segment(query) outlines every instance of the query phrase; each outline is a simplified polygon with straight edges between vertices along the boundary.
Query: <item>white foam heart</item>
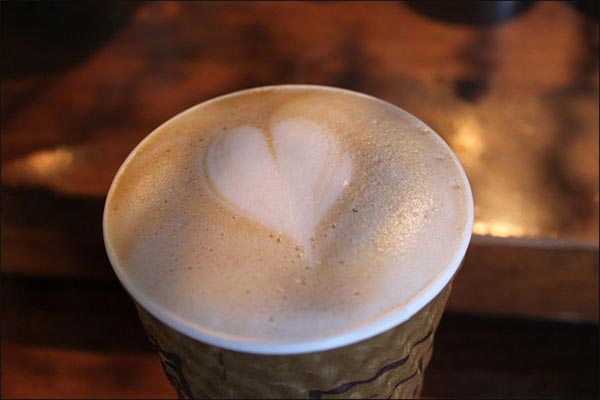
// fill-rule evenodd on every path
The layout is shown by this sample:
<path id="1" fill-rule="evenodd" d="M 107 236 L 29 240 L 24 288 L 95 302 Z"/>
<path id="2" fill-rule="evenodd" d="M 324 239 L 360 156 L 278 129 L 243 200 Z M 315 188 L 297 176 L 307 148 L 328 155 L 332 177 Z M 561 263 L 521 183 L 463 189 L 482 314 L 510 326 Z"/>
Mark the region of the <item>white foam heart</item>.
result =
<path id="1" fill-rule="evenodd" d="M 352 166 L 349 154 L 343 150 L 332 133 L 309 120 L 293 118 L 278 122 L 270 126 L 270 138 L 256 127 L 245 125 L 232 129 L 211 143 L 207 157 L 208 176 L 214 188 L 222 198 L 248 217 L 287 235 L 303 247 L 307 263 L 317 262 L 310 240 L 319 224 L 347 186 L 351 175 Z"/>

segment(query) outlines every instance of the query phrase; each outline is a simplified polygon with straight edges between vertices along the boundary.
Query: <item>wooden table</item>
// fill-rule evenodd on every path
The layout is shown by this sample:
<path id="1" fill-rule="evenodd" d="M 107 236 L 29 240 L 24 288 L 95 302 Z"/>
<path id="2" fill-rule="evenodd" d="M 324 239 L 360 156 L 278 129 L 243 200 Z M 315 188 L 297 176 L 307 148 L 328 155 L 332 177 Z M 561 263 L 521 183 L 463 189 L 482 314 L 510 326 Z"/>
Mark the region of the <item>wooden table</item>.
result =
<path id="1" fill-rule="evenodd" d="M 424 395 L 434 397 L 543 397 L 598 398 L 598 21 L 586 7 L 590 2 L 523 2 L 511 9 L 510 3 L 481 6 L 456 2 L 451 10 L 435 2 L 303 2 L 99 3 L 89 5 L 2 3 L 2 119 L 1 123 L 2 187 L 2 397 L 115 397 L 162 398 L 174 395 L 143 333 L 131 304 L 114 277 L 102 246 L 101 211 L 110 180 L 129 151 L 151 130 L 170 117 L 203 100 L 243 88 L 277 83 L 311 83 L 339 86 L 368 93 L 401 106 L 431 125 L 459 155 L 472 183 L 476 206 L 475 236 L 438 333 L 433 360 L 427 372 Z"/>

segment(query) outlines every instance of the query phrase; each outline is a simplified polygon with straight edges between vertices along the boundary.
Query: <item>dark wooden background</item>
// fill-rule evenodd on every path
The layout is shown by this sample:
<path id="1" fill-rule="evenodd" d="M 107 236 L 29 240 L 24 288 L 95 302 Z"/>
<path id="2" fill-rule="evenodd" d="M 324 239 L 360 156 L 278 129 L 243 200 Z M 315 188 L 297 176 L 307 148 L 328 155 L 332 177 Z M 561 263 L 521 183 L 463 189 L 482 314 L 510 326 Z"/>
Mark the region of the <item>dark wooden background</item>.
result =
<path id="1" fill-rule="evenodd" d="M 1 394 L 3 398 L 166 398 L 174 395 L 143 333 L 132 306 L 111 270 L 102 245 L 101 218 L 104 199 L 113 175 L 130 150 L 152 129 L 179 112 L 210 97 L 249 87 L 282 83 L 311 83 L 338 86 L 371 94 L 401 106 L 431 125 L 455 149 L 472 182 L 476 206 L 475 234 L 436 338 L 436 349 L 426 376 L 425 397 L 563 398 L 598 398 L 598 7 L 594 1 L 476 3 L 420 2 L 215 2 L 187 3 L 169 2 L 1 3 L 1 120 L 2 212 L 1 299 L 2 321 Z"/>

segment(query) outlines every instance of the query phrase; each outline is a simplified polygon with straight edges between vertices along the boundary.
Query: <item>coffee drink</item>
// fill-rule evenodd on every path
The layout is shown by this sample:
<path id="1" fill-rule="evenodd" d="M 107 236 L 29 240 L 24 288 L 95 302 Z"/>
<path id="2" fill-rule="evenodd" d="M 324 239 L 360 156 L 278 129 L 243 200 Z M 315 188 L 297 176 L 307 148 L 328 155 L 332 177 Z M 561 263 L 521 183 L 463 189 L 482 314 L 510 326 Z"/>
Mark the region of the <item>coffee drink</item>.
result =
<path id="1" fill-rule="evenodd" d="M 106 245 L 117 274 L 135 299 L 155 316 L 198 340 L 236 350 L 264 353 L 313 351 L 339 346 L 370 337 L 405 320 L 434 297 L 449 282 L 467 248 L 472 220 L 471 192 L 465 174 L 449 147 L 428 126 L 390 103 L 350 91 L 309 85 L 287 85 L 246 90 L 211 100 L 182 113 L 155 130 L 132 153 L 116 176 L 107 201 L 104 220 Z"/>

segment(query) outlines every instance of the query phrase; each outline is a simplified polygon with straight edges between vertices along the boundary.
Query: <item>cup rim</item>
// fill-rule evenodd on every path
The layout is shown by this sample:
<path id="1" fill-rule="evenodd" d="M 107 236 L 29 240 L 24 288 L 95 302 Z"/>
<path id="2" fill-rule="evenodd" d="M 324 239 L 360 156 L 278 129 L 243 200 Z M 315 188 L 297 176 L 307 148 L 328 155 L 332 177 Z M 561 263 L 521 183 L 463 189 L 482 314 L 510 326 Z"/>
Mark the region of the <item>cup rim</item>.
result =
<path id="1" fill-rule="evenodd" d="M 373 96 L 351 90 L 330 86 L 307 84 L 281 84 L 255 87 L 241 90 L 215 97 L 197 104 L 175 115 L 154 129 L 136 145 L 123 162 L 115 174 L 106 197 L 102 221 L 104 243 L 110 263 L 121 284 L 135 301 L 152 315 L 163 323 L 187 336 L 205 343 L 230 350 L 265 355 L 283 355 L 309 353 L 328 350 L 353 344 L 373 337 L 397 326 L 408 320 L 436 297 L 449 283 L 459 268 L 463 260 L 471 239 L 474 216 L 474 206 L 472 192 L 467 175 L 457 156 L 447 143 L 430 127 L 415 116 L 393 104 Z M 450 263 L 407 301 L 401 305 L 341 334 L 320 338 L 287 342 L 270 342 L 266 340 L 255 340 L 241 337 L 206 328 L 186 320 L 156 303 L 130 282 L 116 255 L 107 232 L 108 205 L 120 177 L 129 164 L 145 143 L 169 124 L 200 108 L 215 102 L 257 91 L 261 91 L 284 88 L 303 88 L 342 92 L 376 101 L 395 108 L 420 122 L 429 128 L 441 146 L 445 147 L 458 168 L 465 193 L 466 221 L 462 231 L 465 234 Z"/>

